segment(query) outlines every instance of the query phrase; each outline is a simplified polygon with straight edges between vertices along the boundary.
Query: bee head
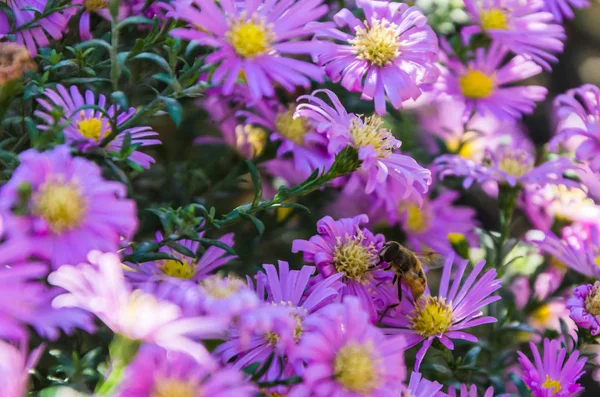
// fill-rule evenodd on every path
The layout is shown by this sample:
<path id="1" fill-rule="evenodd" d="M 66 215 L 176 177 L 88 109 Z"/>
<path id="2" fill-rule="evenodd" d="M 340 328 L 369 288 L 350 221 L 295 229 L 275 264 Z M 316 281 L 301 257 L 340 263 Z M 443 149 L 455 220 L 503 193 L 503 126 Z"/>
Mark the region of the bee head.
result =
<path id="1" fill-rule="evenodd" d="M 394 241 L 390 241 L 385 244 L 380 252 L 380 258 L 384 261 L 389 263 L 395 260 L 400 256 L 405 255 L 400 244 Z"/>

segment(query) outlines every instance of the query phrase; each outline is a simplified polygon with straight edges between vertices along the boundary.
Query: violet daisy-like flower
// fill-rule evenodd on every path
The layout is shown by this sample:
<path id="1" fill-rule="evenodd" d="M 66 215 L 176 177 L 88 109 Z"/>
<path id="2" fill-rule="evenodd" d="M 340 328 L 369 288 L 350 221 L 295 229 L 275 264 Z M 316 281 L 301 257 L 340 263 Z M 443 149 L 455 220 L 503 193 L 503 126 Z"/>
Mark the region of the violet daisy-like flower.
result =
<path id="1" fill-rule="evenodd" d="M 514 57 L 507 64 L 502 64 L 509 50 L 493 43 L 488 50 L 480 48 L 475 51 L 474 58 L 465 64 L 457 58 L 452 57 L 445 60 L 440 78 L 435 85 L 436 92 L 448 95 L 451 99 L 465 102 L 466 106 L 463 116 L 464 121 L 474 112 L 484 116 L 492 115 L 499 119 L 520 119 L 523 114 L 532 114 L 537 102 L 544 100 L 547 94 L 547 89 L 541 86 L 519 86 L 515 83 L 542 73 L 542 68 L 534 62 L 521 56 Z"/>
<path id="2" fill-rule="evenodd" d="M 473 384 L 468 387 L 464 384 L 461 384 L 458 393 L 455 387 L 448 387 L 448 397 L 479 397 L 480 395 L 475 384 Z M 494 391 L 493 387 L 488 387 L 490 388 L 486 389 L 482 397 L 494 397 Z"/>
<path id="3" fill-rule="evenodd" d="M 336 154 L 349 145 L 357 149 L 359 158 L 362 162 L 358 172 L 353 173 L 347 185 L 359 183 L 364 185 L 365 193 L 369 194 L 374 192 L 377 197 L 383 199 L 392 205 L 396 204 L 399 199 L 420 201 L 423 194 L 427 192 L 431 181 L 431 172 L 417 163 L 413 158 L 394 152 L 401 147 L 401 142 L 394 137 L 389 130 L 383 127 L 383 122 L 378 116 L 362 117 L 356 114 L 348 113 L 334 93 L 328 90 L 316 90 L 310 95 L 302 96 L 298 99 L 307 101 L 298 105 L 296 115 L 311 119 L 316 125 L 317 131 L 326 131 L 329 140 L 328 149 L 332 154 Z M 316 95 L 322 92 L 330 99 L 330 105 Z"/>
<path id="4" fill-rule="evenodd" d="M 281 335 L 276 332 L 270 332 L 265 335 L 255 335 L 249 343 L 234 335 L 231 339 L 218 347 L 214 353 L 222 356 L 223 361 L 227 362 L 236 356 L 234 368 L 243 368 L 256 361 L 265 362 L 272 353 L 276 353 L 281 359 L 273 362 L 272 366 L 265 375 L 267 380 L 275 380 L 282 371 L 289 375 L 302 375 L 304 365 L 300 362 L 294 362 L 289 359 L 296 349 L 304 334 L 304 322 L 314 313 L 338 296 L 340 290 L 344 285 L 339 281 L 341 273 L 318 281 L 309 287 L 311 276 L 315 272 L 315 267 L 309 266 L 303 266 L 301 270 L 290 270 L 287 262 L 279 261 L 278 272 L 275 266 L 268 264 L 263 265 L 265 272 L 259 272 L 256 277 L 256 294 L 268 304 L 286 308 L 294 325 L 293 329 L 287 329 L 288 335 Z"/>
<path id="5" fill-rule="evenodd" d="M 374 100 L 376 112 L 382 115 L 386 113 L 385 104 L 387 96 L 395 109 L 402 107 L 403 102 L 420 97 L 422 85 L 434 83 L 439 74 L 435 64 L 439 51 L 437 38 L 433 30 L 427 23 L 427 19 L 417 7 L 410 7 L 406 4 L 384 1 L 356 0 L 356 6 L 364 11 L 365 18 L 363 22 L 348 9 L 343 9 L 334 16 L 334 21 L 340 29 L 348 28 L 350 34 L 326 24 L 316 33 L 315 38 L 329 40 L 320 43 L 322 47 L 317 56 L 318 62 L 323 65 L 328 76 L 334 82 L 340 82 L 348 91 L 362 92 L 362 99 Z"/>
<path id="6" fill-rule="evenodd" d="M 567 306 L 570 311 L 570 318 L 576 323 L 579 328 L 588 329 L 593 336 L 600 334 L 600 281 L 597 281 L 593 284 L 587 284 L 576 287 L 573 292 L 573 297 L 569 299 Z"/>
<path id="7" fill-rule="evenodd" d="M 317 222 L 317 235 L 312 236 L 309 240 L 294 240 L 292 247 L 292 252 L 303 252 L 305 261 L 314 263 L 322 274 L 326 277 L 339 273 L 343 274 L 341 281 L 347 286 L 341 292 L 342 297 L 349 295 L 358 297 L 369 314 L 371 321 L 375 323 L 378 319 L 378 313 L 383 311 L 397 300 L 397 292 L 389 287 L 386 282 L 391 282 L 393 274 L 387 271 L 383 271 L 378 265 L 380 260 L 379 253 L 385 241 L 385 237 L 381 234 L 374 235 L 369 229 L 360 226 L 369 222 L 368 216 L 363 214 L 350 218 L 344 218 L 337 220 L 327 216 Z"/>
<path id="8" fill-rule="evenodd" d="M 469 274 L 465 274 L 468 264 L 467 260 L 459 261 L 458 266 L 453 267 L 454 255 L 449 255 L 444 266 L 438 294 L 427 293 L 415 302 L 405 298 L 391 316 L 384 317 L 382 322 L 390 327 L 383 331 L 389 334 L 399 334 L 405 336 L 407 348 L 423 343 L 416 356 L 415 371 L 418 369 L 427 351 L 436 338 L 447 348 L 453 350 L 454 345 L 451 339 L 457 339 L 477 342 L 477 338 L 471 334 L 464 332 L 465 329 L 480 325 L 496 322 L 496 318 L 489 316 L 482 316 L 482 309 L 489 304 L 500 299 L 499 295 L 491 295 L 501 288 L 501 279 L 496 278 L 496 269 L 491 269 L 480 275 L 485 265 L 485 261 L 478 262 Z"/>
<path id="9" fill-rule="evenodd" d="M 566 35 L 563 27 L 559 24 L 554 22 L 553 14 L 542 10 L 545 1 L 539 0 L 532 0 L 525 2 L 518 0 L 494 0 L 482 2 L 475 0 L 465 0 L 465 5 L 472 17 L 474 25 L 464 28 L 462 32 L 463 36 L 468 36 L 479 33 L 484 33 L 491 38 L 493 42 L 505 47 L 514 53 L 529 58 L 546 69 L 551 70 L 549 62 L 557 62 L 556 54 L 563 51 Z"/>
<path id="10" fill-rule="evenodd" d="M 581 9 L 587 7 L 591 4 L 589 0 L 544 0 L 544 9 L 547 11 L 552 13 L 556 21 L 562 23 L 564 19 L 571 19 L 574 17 L 574 13 L 573 8 Z"/>
<path id="11" fill-rule="evenodd" d="M 43 351 L 43 345 L 34 350 L 28 355 L 26 349 L 27 344 L 23 342 L 19 347 L 15 347 L 7 342 L 0 340 L 0 379 L 3 379 L 0 383 L 0 396 L 18 397 L 26 395 L 28 391 L 29 372 L 37 363 Z"/>
<path id="12" fill-rule="evenodd" d="M 441 390 L 443 385 L 435 381 L 430 381 L 424 378 L 420 373 L 413 371 L 411 375 L 405 396 L 416 397 L 444 397 L 445 395 Z"/>
<path id="13" fill-rule="evenodd" d="M 581 161 L 588 163 L 592 171 L 596 172 L 600 172 L 600 88 L 593 85 L 587 84 L 578 88 L 567 91 L 566 93 L 557 97 L 554 102 L 554 108 L 558 120 L 557 129 L 557 134 L 549 143 L 550 150 L 556 150 L 560 144 L 565 142 L 574 137 L 580 137 L 582 140 L 579 144 L 575 152 L 576 158 Z"/>
<path id="14" fill-rule="evenodd" d="M 130 265 L 126 275 L 130 280 L 137 282 L 156 281 L 167 279 L 198 281 L 207 277 L 212 272 L 237 257 L 232 255 L 225 255 L 226 251 L 215 246 L 210 246 L 199 259 L 187 256 L 167 246 L 162 246 L 159 251 L 171 255 L 174 259 L 166 259 L 142 263 L 138 265 Z M 199 246 L 199 242 L 190 240 L 182 240 L 177 243 L 192 252 L 196 253 Z M 233 233 L 228 233 L 219 238 L 218 241 L 231 247 L 234 241 Z M 155 241 L 159 242 L 163 240 L 162 233 L 158 232 L 156 234 Z M 201 232 L 198 237 L 203 237 L 204 232 Z"/>
<path id="15" fill-rule="evenodd" d="M 112 133 L 112 127 L 109 118 L 97 109 L 79 109 L 87 105 L 95 105 L 106 110 L 107 115 L 112 118 L 116 117 L 116 127 L 120 126 L 135 115 L 136 111 L 133 107 L 124 113 L 116 104 L 106 108 L 106 97 L 99 95 L 98 100 L 92 91 L 86 91 L 84 97 L 76 86 L 72 86 L 68 89 L 61 85 L 57 85 L 55 90 L 47 89 L 43 92 L 46 98 L 37 100 L 44 110 L 36 110 L 35 115 L 42 119 L 45 124 L 37 125 L 40 130 L 47 130 L 55 124 L 53 116 L 49 113 L 56 107 L 62 108 L 63 116 L 58 122 L 59 124 L 68 123 L 64 131 L 67 143 L 74 146 L 83 151 L 99 146 L 102 141 Z M 159 135 L 148 126 L 126 128 L 107 144 L 107 149 L 117 152 L 121 150 L 125 139 L 129 134 L 132 146 L 147 146 L 161 144 L 160 140 L 153 138 Z M 145 168 L 149 168 L 154 161 L 152 157 L 144 153 L 134 150 L 129 157 L 131 161 Z"/>
<path id="16" fill-rule="evenodd" d="M 522 352 L 518 350 L 519 361 L 523 369 L 523 380 L 530 389 L 534 397 L 569 397 L 584 389 L 576 382 L 585 372 L 583 369 L 587 359 L 586 357 L 580 357 L 580 353 L 576 350 L 571 353 L 566 362 L 567 354 L 567 349 L 561 346 L 560 342 L 556 340 L 550 340 L 546 338 L 543 343 L 543 357 L 534 343 L 530 343 L 531 350 L 533 355 L 533 362 Z"/>
<path id="17" fill-rule="evenodd" d="M 291 154 L 293 159 L 295 169 L 306 179 L 315 169 L 328 169 L 333 162 L 334 158 L 327 150 L 328 140 L 325 134 L 317 131 L 310 120 L 302 116 L 295 115 L 296 106 L 292 105 L 288 107 L 283 106 L 279 101 L 263 101 L 255 102 L 253 108 L 256 112 L 244 111 L 237 112 L 244 118 L 244 123 L 252 128 L 261 127 L 271 131 L 271 140 L 281 142 L 276 155 L 282 157 L 287 154 Z"/>
<path id="18" fill-rule="evenodd" d="M 450 176 L 464 177 L 463 186 L 467 189 L 475 182 L 480 184 L 489 181 L 494 181 L 499 184 L 505 184 L 512 187 L 534 185 L 544 186 L 549 184 L 562 185 L 569 187 L 578 187 L 578 183 L 563 176 L 566 172 L 578 169 L 569 158 L 561 157 L 536 166 L 535 157 L 532 153 L 522 148 L 516 142 L 510 145 L 502 145 L 492 150 L 487 148 L 483 159 L 479 161 L 469 160 L 457 155 L 442 155 L 435 160 L 435 165 L 441 179 Z"/>
<path id="19" fill-rule="evenodd" d="M 258 391 L 257 387 L 245 379 L 245 375 L 240 371 L 230 368 L 220 368 L 208 367 L 196 361 L 187 354 L 179 352 L 170 352 L 152 345 L 144 345 L 137 354 L 133 362 L 127 367 L 123 381 L 119 386 L 113 397 L 146 397 L 150 396 L 163 397 L 193 397 L 200 396 L 223 397 L 235 396 L 244 397 L 254 397 Z"/>
<path id="20" fill-rule="evenodd" d="M 275 96 L 274 83 L 289 91 L 293 91 L 298 86 L 309 87 L 312 80 L 322 81 L 323 73 L 319 67 L 293 57 L 302 54 L 314 54 L 316 45 L 304 39 L 315 30 L 305 26 L 310 22 L 317 20 L 327 12 L 328 7 L 319 0 L 293 2 L 289 1 L 244 0 L 237 2 L 226 0 L 217 3 L 198 0 L 177 0 L 173 3 L 175 10 L 175 18 L 187 22 L 189 26 L 172 30 L 171 34 L 175 37 L 196 42 L 217 49 L 206 57 L 206 63 L 217 65 L 211 79 L 214 85 L 222 84 L 223 94 L 230 95 L 241 75 L 246 82 L 252 97 L 256 99 Z"/>
<path id="21" fill-rule="evenodd" d="M 137 222 L 135 202 L 126 199 L 126 187 L 120 183 L 104 180 L 101 176 L 101 169 L 92 162 L 80 157 L 71 157 L 69 147 L 59 146 L 50 151 L 41 153 L 33 149 L 27 150 L 19 155 L 20 163 L 10 179 L 0 190 L 0 212 L 5 215 L 6 229 L 9 237 L 14 236 L 25 245 L 34 245 L 36 251 L 48 257 L 55 268 L 67 263 L 73 264 L 85 259 L 89 251 L 96 249 L 117 251 L 123 238 L 129 238 L 137 228 Z"/>
<path id="22" fill-rule="evenodd" d="M 0 39 L 14 34 L 17 43 L 24 45 L 32 56 L 36 56 L 39 48 L 50 45 L 49 37 L 55 40 L 60 40 L 66 28 L 68 22 L 68 18 L 65 11 L 55 12 L 43 18 L 31 25 L 14 33 L 11 33 L 11 25 L 9 16 L 4 9 L 0 9 Z M 35 19 L 37 13 L 43 13 L 49 1 L 47 0 L 6 0 L 2 2 L 9 7 L 12 12 L 16 29 L 30 23 Z"/>
<path id="23" fill-rule="evenodd" d="M 343 303 L 329 304 L 317 314 L 306 321 L 307 333 L 301 342 L 297 354 L 307 365 L 304 375 L 304 384 L 315 397 L 335 396 L 346 397 L 370 396 L 374 397 L 398 395 L 406 388 L 402 383 L 406 375 L 403 353 L 404 341 L 402 337 L 385 337 L 381 330 L 369 323 L 369 315 L 364 310 L 359 299 L 354 297 L 346 297 Z"/>
<path id="24" fill-rule="evenodd" d="M 139 290 L 131 290 L 127 284 L 123 272 L 123 266 L 117 254 L 93 251 L 87 256 L 90 263 L 82 263 L 77 266 L 66 265 L 62 266 L 47 278 L 50 283 L 65 289 L 66 293 L 55 297 L 52 303 L 55 308 L 76 307 L 86 310 L 94 314 L 114 332 L 132 340 L 138 340 L 156 344 L 168 350 L 186 352 L 202 363 L 212 365 L 212 359 L 204 346 L 196 338 L 215 338 L 222 334 L 227 322 L 217 317 L 184 317 L 179 307 L 172 303 L 162 300 L 149 293 Z"/>

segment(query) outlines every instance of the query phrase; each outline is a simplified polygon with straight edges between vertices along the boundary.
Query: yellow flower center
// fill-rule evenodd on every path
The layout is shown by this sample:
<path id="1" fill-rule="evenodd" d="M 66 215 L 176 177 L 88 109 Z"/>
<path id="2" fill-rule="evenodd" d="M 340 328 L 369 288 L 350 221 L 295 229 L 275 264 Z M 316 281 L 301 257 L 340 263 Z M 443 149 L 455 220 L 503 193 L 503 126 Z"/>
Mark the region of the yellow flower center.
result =
<path id="1" fill-rule="evenodd" d="M 462 141 L 459 139 L 452 139 L 446 142 L 448 150 L 464 158 L 469 159 L 473 158 L 476 151 L 476 146 L 473 141 Z"/>
<path id="2" fill-rule="evenodd" d="M 95 11 L 101 9 L 107 8 L 107 4 L 106 0 L 84 0 L 84 6 L 86 10 L 91 11 Z"/>
<path id="3" fill-rule="evenodd" d="M 407 231 L 411 233 L 421 233 L 429 228 L 430 220 L 428 214 L 417 206 L 408 202 L 407 204 L 401 204 L 399 209 L 401 213 L 406 212 L 407 217 L 404 225 Z"/>
<path id="4" fill-rule="evenodd" d="M 553 396 L 561 392 L 562 388 L 560 381 L 551 379 L 547 374 L 545 380 L 542 386 L 543 388 L 547 389 L 552 390 L 552 396 Z"/>
<path id="5" fill-rule="evenodd" d="M 431 296 L 428 296 L 419 300 L 416 305 L 409 320 L 415 332 L 425 337 L 429 337 L 445 333 L 451 327 L 453 312 L 450 304 L 446 304 L 445 299 Z"/>
<path id="6" fill-rule="evenodd" d="M 174 379 L 158 379 L 154 385 L 149 397 L 198 397 L 203 394 L 199 390 L 198 386 L 190 382 L 186 382 L 182 380 Z"/>
<path id="7" fill-rule="evenodd" d="M 275 122 L 275 124 L 277 131 L 287 138 L 299 145 L 303 145 L 305 136 L 308 131 L 307 119 L 304 117 L 298 117 L 294 118 L 295 109 L 291 106 L 290 109 L 277 115 Z"/>
<path id="8" fill-rule="evenodd" d="M 185 279 L 189 280 L 193 278 L 195 274 L 195 262 L 190 263 L 187 259 L 182 259 L 181 262 L 171 259 L 169 260 L 163 260 L 161 269 L 162 273 L 168 276 L 176 278 Z"/>
<path id="9" fill-rule="evenodd" d="M 294 331 L 294 339 L 296 343 L 300 343 L 299 342 L 302 336 L 304 330 L 303 327 L 303 321 L 301 316 L 296 313 L 293 313 L 293 316 L 296 322 L 296 325 Z"/>
<path id="10" fill-rule="evenodd" d="M 596 266 L 600 268 L 600 256 L 596 256 L 594 259 L 594 262 Z"/>
<path id="11" fill-rule="evenodd" d="M 269 397 L 287 397 L 283 394 L 279 394 L 281 393 L 273 392 L 275 393 L 266 393 L 266 396 Z"/>
<path id="12" fill-rule="evenodd" d="M 353 139 L 355 148 L 372 146 L 381 158 L 389 156 L 391 152 L 389 145 L 394 138 L 392 134 L 386 128 L 381 128 L 383 121 L 378 117 L 374 115 L 363 119 L 356 117 L 350 120 L 350 124 L 349 131 Z"/>
<path id="13" fill-rule="evenodd" d="M 265 129 L 248 124 L 244 125 L 238 125 L 236 128 L 236 143 L 238 147 L 242 147 L 247 144 L 250 145 L 252 152 L 252 156 L 257 156 L 261 154 L 264 150 L 266 146 L 267 142 L 268 134 Z"/>
<path id="14" fill-rule="evenodd" d="M 354 236 L 346 235 L 346 241 L 342 242 L 340 237 L 337 238 L 337 243 L 334 249 L 334 264 L 337 271 L 344 273 L 345 277 L 355 281 L 363 281 L 364 276 L 368 269 L 378 261 L 378 251 L 372 242 L 365 246 L 363 242 L 366 238 L 361 230 Z"/>
<path id="15" fill-rule="evenodd" d="M 32 213 L 37 216 L 44 219 L 48 223 L 51 230 L 57 234 L 70 230 L 80 225 L 87 211 L 87 203 L 82 194 L 80 187 L 75 181 L 66 182 L 60 181 L 49 181 L 43 184 L 37 192 L 32 196 Z"/>
<path id="16" fill-rule="evenodd" d="M 462 243 L 462 242 L 466 240 L 465 236 L 461 233 L 449 233 L 448 235 L 448 239 L 451 245 L 458 245 Z"/>
<path id="17" fill-rule="evenodd" d="M 504 30 L 508 29 L 508 23 L 506 15 L 504 11 L 500 9 L 481 10 L 481 20 L 482 26 L 484 30 L 496 29 L 500 29 Z"/>
<path id="18" fill-rule="evenodd" d="M 213 276 L 203 280 L 198 284 L 205 290 L 207 294 L 216 299 L 225 299 L 229 297 L 247 286 L 242 280 L 234 276 L 230 276 L 225 279 L 218 275 Z"/>
<path id="19" fill-rule="evenodd" d="M 532 312 L 531 317 L 537 322 L 541 324 L 547 324 L 548 322 L 552 317 L 552 311 L 549 305 L 546 304 L 539 307 Z"/>
<path id="20" fill-rule="evenodd" d="M 372 18 L 370 27 L 367 21 L 364 22 L 365 28 L 359 26 L 355 28 L 356 34 L 354 39 L 349 40 L 358 59 L 366 60 L 373 65 L 381 67 L 391 64 L 393 60 L 399 56 L 400 41 L 399 38 L 400 32 L 397 25 L 389 22 L 385 19 L 379 20 Z"/>
<path id="21" fill-rule="evenodd" d="M 276 333 L 269 331 L 265 333 L 264 338 L 267 342 L 269 346 L 274 347 L 276 346 L 279 340 L 279 336 Z"/>
<path id="22" fill-rule="evenodd" d="M 471 99 L 483 99 L 489 97 L 495 89 L 495 77 L 486 74 L 479 70 L 469 70 L 466 74 L 459 78 L 459 86 L 464 96 Z"/>
<path id="23" fill-rule="evenodd" d="M 99 141 L 102 131 L 102 127 L 103 123 L 101 118 L 93 118 L 85 119 L 82 113 L 81 120 L 76 123 L 79 131 L 84 137 L 95 140 L 95 141 Z M 108 134 L 111 132 L 110 129 L 105 132 Z"/>
<path id="24" fill-rule="evenodd" d="M 372 349 L 370 346 L 356 343 L 349 343 L 343 347 L 337 352 L 334 363 L 334 376 L 340 385 L 349 391 L 366 395 L 376 388 L 378 384 L 377 362 L 372 355 Z"/>
<path id="25" fill-rule="evenodd" d="M 270 26 L 265 24 L 264 20 L 256 14 L 251 19 L 246 19 L 246 15 L 242 15 L 239 19 L 231 24 L 230 29 L 226 34 L 227 39 L 233 47 L 235 52 L 242 57 L 249 58 L 265 54 L 269 49 L 271 45 L 275 40 L 275 35 L 272 31 Z"/>
<path id="26" fill-rule="evenodd" d="M 531 169 L 527 165 L 522 163 L 519 158 L 516 158 L 508 156 L 501 158 L 498 164 L 498 168 L 503 171 L 512 176 L 518 178 L 522 176 L 527 173 Z"/>
<path id="27" fill-rule="evenodd" d="M 600 316 L 600 282 L 596 282 L 592 290 L 586 298 L 585 301 L 585 307 L 587 312 L 595 316 Z"/>

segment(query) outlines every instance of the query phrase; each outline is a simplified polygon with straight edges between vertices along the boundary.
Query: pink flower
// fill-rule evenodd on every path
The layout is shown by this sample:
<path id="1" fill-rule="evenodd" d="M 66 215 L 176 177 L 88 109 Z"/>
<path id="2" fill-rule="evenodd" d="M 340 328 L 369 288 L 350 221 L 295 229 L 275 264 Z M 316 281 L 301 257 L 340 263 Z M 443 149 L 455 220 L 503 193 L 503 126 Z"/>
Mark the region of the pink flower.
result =
<path id="1" fill-rule="evenodd" d="M 18 348 L 4 341 L 0 340 L 0 379 L 3 379 L 0 383 L 0 395 L 10 397 L 20 397 L 26 395 L 28 391 L 28 385 L 29 371 L 33 369 L 43 352 L 44 346 L 39 347 L 33 351 L 28 356 L 26 350 L 26 343 L 22 343 Z"/>

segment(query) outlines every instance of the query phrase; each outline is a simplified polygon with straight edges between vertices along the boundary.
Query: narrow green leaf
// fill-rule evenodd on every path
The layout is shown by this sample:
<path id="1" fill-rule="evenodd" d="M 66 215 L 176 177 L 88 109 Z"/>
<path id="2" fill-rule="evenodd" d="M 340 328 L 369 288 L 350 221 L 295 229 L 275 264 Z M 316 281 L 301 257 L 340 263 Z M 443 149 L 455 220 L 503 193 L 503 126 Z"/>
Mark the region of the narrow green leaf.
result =
<path id="1" fill-rule="evenodd" d="M 150 61 L 154 63 L 158 66 L 165 70 L 167 73 L 172 74 L 172 71 L 170 66 L 168 62 L 163 58 L 156 54 L 148 52 L 144 52 L 133 57 L 132 59 L 142 59 Z"/>
<path id="2" fill-rule="evenodd" d="M 183 114 L 183 110 L 181 105 L 176 99 L 165 97 L 160 97 L 161 101 L 164 103 L 171 118 L 178 128 L 182 120 Z"/>
<path id="3" fill-rule="evenodd" d="M 175 251 L 184 255 L 191 258 L 195 258 L 196 254 L 192 251 L 184 246 L 178 243 L 173 241 L 170 241 L 166 243 L 167 246 L 171 248 Z"/>
<path id="4" fill-rule="evenodd" d="M 129 108 L 128 100 L 124 92 L 120 91 L 116 91 L 111 94 L 111 96 L 112 100 L 117 104 L 120 106 L 123 111 L 127 111 Z"/>
<path id="5" fill-rule="evenodd" d="M 105 40 L 97 39 L 93 39 L 77 44 L 76 47 L 78 49 L 82 49 L 90 47 L 100 47 L 105 48 L 109 53 L 112 49 L 111 45 L 106 41 Z"/>
<path id="6" fill-rule="evenodd" d="M 120 29 L 124 27 L 125 26 L 133 24 L 151 24 L 153 21 L 150 19 L 145 17 L 139 16 L 131 16 L 133 17 L 129 17 L 122 21 L 117 24 L 116 29 Z"/>
<path id="7" fill-rule="evenodd" d="M 217 247 L 222 249 L 228 253 L 229 254 L 235 256 L 237 256 L 236 252 L 234 251 L 233 247 L 230 246 L 218 240 L 203 238 L 197 238 L 196 240 L 203 244 L 204 244 Z"/>
<path id="8" fill-rule="evenodd" d="M 255 165 L 249 160 L 247 160 L 246 163 L 248 167 L 251 177 L 253 185 L 254 193 L 254 197 L 252 203 L 252 208 L 256 208 L 262 198 L 262 186 L 260 176 L 258 171 Z"/>

